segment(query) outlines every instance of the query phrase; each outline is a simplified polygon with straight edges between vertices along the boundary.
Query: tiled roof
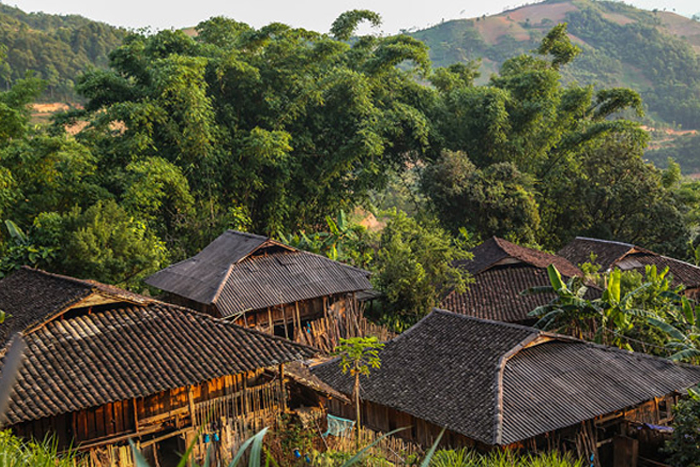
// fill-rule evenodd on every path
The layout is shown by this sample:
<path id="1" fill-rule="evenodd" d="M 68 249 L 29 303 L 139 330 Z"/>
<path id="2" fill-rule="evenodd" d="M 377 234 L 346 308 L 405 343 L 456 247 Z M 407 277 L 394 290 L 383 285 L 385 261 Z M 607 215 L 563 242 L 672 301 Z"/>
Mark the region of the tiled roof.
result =
<path id="1" fill-rule="evenodd" d="M 152 299 L 139 295 L 108 285 L 92 281 L 82 280 L 38 270 L 27 267 L 23 267 L 9 276 L 0 281 L 0 309 L 7 313 L 6 321 L 0 326 L 0 346 L 4 345 L 12 334 L 24 330 L 33 325 L 38 324 L 74 305 L 96 292 L 120 301 L 144 304 L 152 301 Z"/>
<path id="2" fill-rule="evenodd" d="M 445 311 L 435 310 L 415 326 L 388 343 L 380 352 L 381 366 L 361 381 L 363 399 L 401 411 L 490 445 L 506 445 L 587 420 L 692 386 L 700 382 L 700 368 L 674 364 L 666 360 L 595 345 L 522 326 L 472 318 Z M 318 377 L 345 394 L 352 394 L 352 377 L 342 372 L 336 359 L 311 369 Z"/>
<path id="3" fill-rule="evenodd" d="M 169 267 L 147 278 L 145 282 L 166 291 L 205 304 L 215 304 L 222 316 L 230 316 L 241 312 L 334 294 L 371 289 L 367 271 L 348 266 L 325 257 L 294 249 L 262 237 L 228 231 L 218 238 L 195 257 Z"/>
<path id="4" fill-rule="evenodd" d="M 145 306 L 135 306 L 98 312 L 72 318 L 54 320 L 24 336 L 27 347 L 18 379 L 13 391 L 8 416 L 8 425 L 98 406 L 112 402 L 150 395 L 169 389 L 198 383 L 215 378 L 311 357 L 317 352 L 307 347 L 179 308 L 158 303 Z"/>
<path id="5" fill-rule="evenodd" d="M 523 295 L 520 292 L 532 287 L 545 286 L 550 285 L 547 270 L 523 264 L 510 265 L 492 268 L 474 276 L 474 282 L 469 284 L 465 293 L 452 292 L 440 303 L 441 307 L 454 312 L 474 317 L 506 322 L 521 322 L 534 319 L 527 314 L 539 306 L 545 305 L 556 297 L 555 293 Z"/>
<path id="6" fill-rule="evenodd" d="M 461 293 L 452 290 L 442 301 L 440 306 L 451 311 L 480 318 L 509 322 L 523 322 L 531 319 L 527 314 L 538 306 L 544 305 L 555 298 L 554 294 L 542 294 L 523 296 L 521 292 L 531 287 L 550 285 L 546 267 L 553 263 L 564 277 L 582 276 L 582 272 L 564 258 L 537 250 L 516 245 L 499 238 L 493 237 L 472 250 L 473 259 L 459 262 L 458 266 L 465 268 L 473 275 L 474 282 L 469 284 L 467 292 Z"/>
<path id="7" fill-rule="evenodd" d="M 569 261 L 563 257 L 544 252 L 538 250 L 517 245 L 497 237 L 492 237 L 470 251 L 474 258 L 470 260 L 462 260 L 456 264 L 467 269 L 471 274 L 475 275 L 506 261 L 521 262 L 539 268 L 546 269 L 550 264 L 554 264 L 561 274 L 569 277 L 581 275 L 581 271 Z"/>
<path id="8" fill-rule="evenodd" d="M 673 285 L 684 285 L 691 288 L 700 286 L 700 268 L 691 264 L 677 259 L 664 256 L 634 245 L 620 242 L 582 237 L 577 237 L 557 253 L 575 264 L 580 264 L 590 261 L 591 252 L 597 256 L 595 262 L 607 270 L 617 267 L 623 270 L 636 270 L 643 274 L 647 265 L 656 265 L 659 272 L 663 271 L 667 266 L 673 278 Z"/>

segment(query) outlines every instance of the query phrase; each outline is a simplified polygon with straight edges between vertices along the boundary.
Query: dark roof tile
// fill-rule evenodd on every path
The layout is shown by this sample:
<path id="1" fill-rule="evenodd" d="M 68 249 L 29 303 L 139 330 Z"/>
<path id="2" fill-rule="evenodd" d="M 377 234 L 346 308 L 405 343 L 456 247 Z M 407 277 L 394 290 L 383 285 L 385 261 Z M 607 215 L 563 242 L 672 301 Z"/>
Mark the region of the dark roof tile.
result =
<path id="1" fill-rule="evenodd" d="M 198 383 L 215 378 L 311 357 L 317 352 L 301 345 L 180 308 L 157 303 L 146 306 L 136 306 L 99 312 L 72 318 L 52 321 L 24 337 L 27 347 L 18 380 L 13 390 L 8 416 L 8 425 L 97 406 L 116 401 L 145 396 L 169 389 Z"/>
<path id="2" fill-rule="evenodd" d="M 381 367 L 362 380 L 362 398 L 398 410 L 488 444 L 506 445 L 632 406 L 672 392 L 684 390 L 700 382 L 700 367 L 674 364 L 666 360 L 604 347 L 518 325 L 483 320 L 436 310 L 407 332 L 388 343 L 380 353 Z M 352 394 L 352 377 L 341 372 L 336 359 L 311 369 L 319 378 L 346 394 Z M 502 379 L 498 378 L 501 362 L 505 365 Z M 496 416 L 502 406 L 502 418 Z"/>
<path id="3" fill-rule="evenodd" d="M 607 270 L 617 267 L 623 270 L 635 270 L 643 274 L 647 265 L 655 265 L 660 272 L 667 268 L 673 279 L 672 283 L 674 286 L 681 285 L 692 288 L 700 287 L 700 267 L 691 264 L 677 259 L 664 256 L 634 245 L 612 241 L 582 237 L 578 237 L 561 249 L 558 254 L 568 259 L 573 263 L 580 264 L 590 261 L 591 252 L 597 256 L 595 262 Z"/>
<path id="4" fill-rule="evenodd" d="M 7 313 L 6 320 L 0 328 L 0 346 L 4 345 L 15 332 L 19 332 L 48 319 L 76 304 L 90 295 L 97 292 L 120 301 L 135 303 L 144 303 L 153 302 L 151 298 L 135 294 L 109 285 L 87 280 L 82 280 L 26 267 L 22 268 L 0 281 L 0 309 Z"/>

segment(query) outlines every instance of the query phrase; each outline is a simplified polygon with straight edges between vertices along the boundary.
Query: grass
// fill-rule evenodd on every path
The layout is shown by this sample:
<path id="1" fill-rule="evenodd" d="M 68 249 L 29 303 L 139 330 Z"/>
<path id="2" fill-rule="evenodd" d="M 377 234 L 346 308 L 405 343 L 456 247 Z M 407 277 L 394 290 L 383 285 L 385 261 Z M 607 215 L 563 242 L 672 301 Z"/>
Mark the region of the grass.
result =
<path id="1" fill-rule="evenodd" d="M 54 440 L 48 439 L 43 442 L 25 441 L 21 440 L 9 431 L 0 431 L 0 466 L 7 467 L 75 467 L 74 456 L 70 452 L 59 456 L 57 450 L 57 445 Z"/>

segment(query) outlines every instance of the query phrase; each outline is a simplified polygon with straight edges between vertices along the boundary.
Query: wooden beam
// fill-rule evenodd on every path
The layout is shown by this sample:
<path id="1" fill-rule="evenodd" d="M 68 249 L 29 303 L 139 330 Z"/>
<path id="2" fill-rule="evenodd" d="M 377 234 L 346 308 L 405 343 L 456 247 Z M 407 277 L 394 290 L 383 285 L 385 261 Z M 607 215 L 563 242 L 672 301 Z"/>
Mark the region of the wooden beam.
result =
<path id="1" fill-rule="evenodd" d="M 194 401 L 193 387 L 191 384 L 188 388 L 187 393 L 189 409 L 191 420 L 191 426 L 194 427 L 196 426 L 195 408 Z"/>
<path id="2" fill-rule="evenodd" d="M 152 439 L 142 443 L 140 445 L 141 448 L 147 447 L 151 445 L 155 444 L 159 442 L 185 433 L 191 431 L 190 427 L 182 429 Z"/>
<path id="3" fill-rule="evenodd" d="M 283 305 L 281 305 L 283 315 L 283 319 L 285 332 L 285 338 L 288 339 L 289 339 L 288 328 L 287 316 L 286 311 L 286 307 Z"/>
<path id="4" fill-rule="evenodd" d="M 135 431 L 138 432 L 139 430 L 138 413 L 137 406 L 137 402 L 136 398 L 133 398 L 133 411 L 134 421 Z"/>
<path id="5" fill-rule="evenodd" d="M 281 407 L 283 412 L 286 412 L 287 404 L 286 397 L 285 378 L 284 363 L 283 363 L 279 365 L 280 386 L 280 390 L 282 397 L 282 402 Z"/>

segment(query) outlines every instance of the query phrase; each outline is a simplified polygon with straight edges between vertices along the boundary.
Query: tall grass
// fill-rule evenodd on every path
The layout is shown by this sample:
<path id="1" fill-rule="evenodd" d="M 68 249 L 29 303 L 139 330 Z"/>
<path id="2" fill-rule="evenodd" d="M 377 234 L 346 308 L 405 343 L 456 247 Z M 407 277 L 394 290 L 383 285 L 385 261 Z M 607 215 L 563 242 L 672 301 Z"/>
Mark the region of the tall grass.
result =
<path id="1" fill-rule="evenodd" d="M 530 454 L 520 455 L 511 451 L 495 451 L 488 454 L 480 454 L 474 451 L 463 449 L 458 450 L 440 450 L 435 453 L 430 463 L 430 467 L 583 467 L 583 461 L 574 459 L 568 455 L 562 455 L 556 452 L 536 454 Z"/>
<path id="2" fill-rule="evenodd" d="M 15 436 L 8 430 L 4 431 L 0 431 L 0 466 L 5 467 L 73 467 L 75 466 L 74 456 L 69 452 L 59 456 L 55 440 L 48 439 L 43 442 L 28 441 L 24 441 Z"/>

